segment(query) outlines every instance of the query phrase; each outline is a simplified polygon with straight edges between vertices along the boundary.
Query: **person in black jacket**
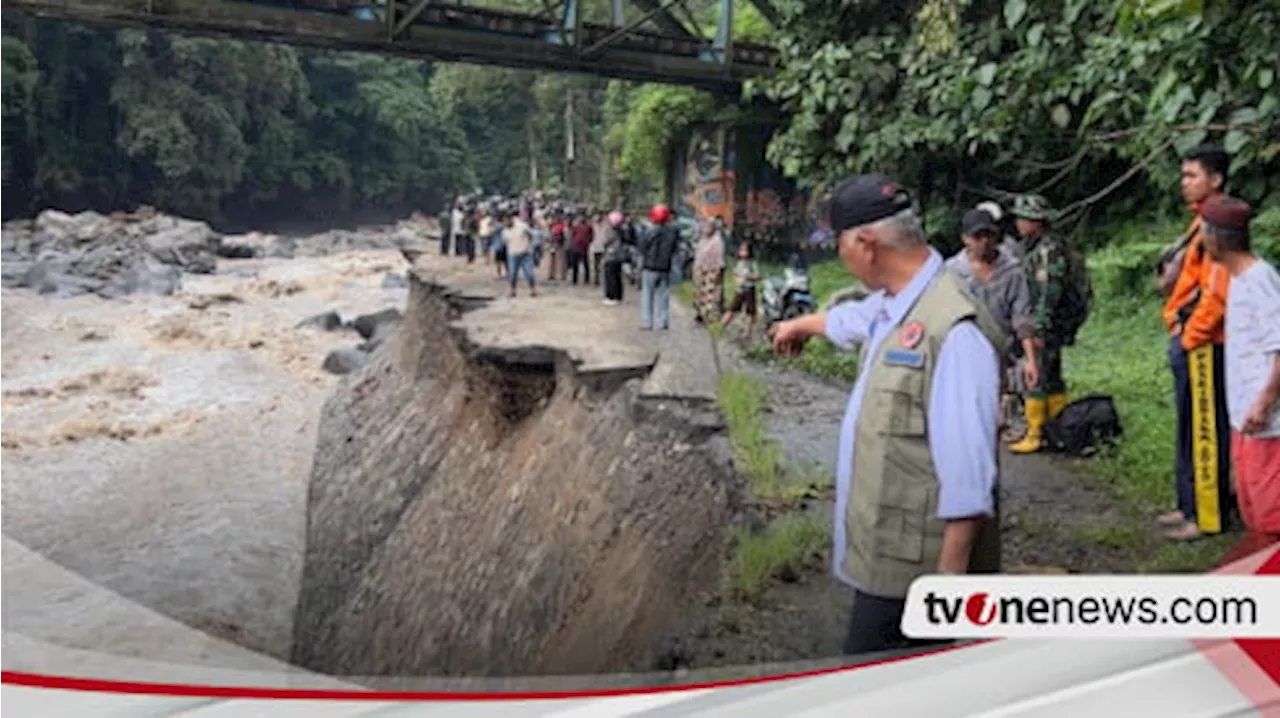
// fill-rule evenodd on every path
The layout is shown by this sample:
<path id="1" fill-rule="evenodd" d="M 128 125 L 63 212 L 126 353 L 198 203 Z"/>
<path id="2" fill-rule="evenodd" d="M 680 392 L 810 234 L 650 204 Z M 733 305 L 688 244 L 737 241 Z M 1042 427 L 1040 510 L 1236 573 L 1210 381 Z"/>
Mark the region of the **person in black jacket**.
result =
<path id="1" fill-rule="evenodd" d="M 672 263 L 679 243 L 679 229 L 671 223 L 672 214 L 668 206 L 659 204 L 650 209 L 650 217 L 655 229 L 642 242 L 643 267 L 641 293 L 641 328 L 645 330 L 655 329 L 666 330 L 669 325 L 669 307 L 671 288 Z"/>

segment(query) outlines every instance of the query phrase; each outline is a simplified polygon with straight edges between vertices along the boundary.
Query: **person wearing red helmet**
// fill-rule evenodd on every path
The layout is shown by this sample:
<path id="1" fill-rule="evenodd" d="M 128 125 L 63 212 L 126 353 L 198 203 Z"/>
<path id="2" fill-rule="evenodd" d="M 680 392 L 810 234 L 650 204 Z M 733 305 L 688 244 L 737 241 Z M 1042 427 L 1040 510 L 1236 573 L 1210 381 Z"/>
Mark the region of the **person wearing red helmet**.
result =
<path id="1" fill-rule="evenodd" d="M 643 268 L 641 280 L 641 329 L 648 330 L 655 328 L 662 330 L 668 329 L 673 259 L 679 244 L 679 231 L 671 222 L 672 212 L 665 204 L 659 204 L 651 208 L 649 215 L 654 226 L 653 231 L 639 244 L 643 258 Z"/>

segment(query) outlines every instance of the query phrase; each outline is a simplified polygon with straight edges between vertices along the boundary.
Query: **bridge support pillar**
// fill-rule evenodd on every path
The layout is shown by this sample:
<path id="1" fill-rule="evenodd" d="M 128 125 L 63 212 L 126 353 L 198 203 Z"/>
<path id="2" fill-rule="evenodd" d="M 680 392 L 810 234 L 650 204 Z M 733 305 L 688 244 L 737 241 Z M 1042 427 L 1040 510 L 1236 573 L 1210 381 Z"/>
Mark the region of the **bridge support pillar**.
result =
<path id="1" fill-rule="evenodd" d="M 611 18 L 612 24 L 616 27 L 620 27 L 625 24 L 624 11 L 624 0 L 611 0 Z"/>

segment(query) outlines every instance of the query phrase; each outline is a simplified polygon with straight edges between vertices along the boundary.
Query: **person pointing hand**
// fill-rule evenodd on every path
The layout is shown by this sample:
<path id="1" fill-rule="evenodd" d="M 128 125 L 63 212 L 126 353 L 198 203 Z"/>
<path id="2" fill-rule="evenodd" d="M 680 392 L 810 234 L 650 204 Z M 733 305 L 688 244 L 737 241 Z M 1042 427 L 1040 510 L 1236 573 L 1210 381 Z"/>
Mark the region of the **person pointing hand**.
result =
<path id="1" fill-rule="evenodd" d="M 1001 548 L 997 502 L 1001 365 L 996 347 L 1005 346 L 1005 332 L 953 273 L 944 270 L 942 256 L 928 245 L 910 193 L 885 175 L 851 176 L 835 189 L 830 204 L 830 222 L 842 265 L 872 292 L 865 299 L 840 303 L 827 311 L 779 323 L 769 331 L 774 351 L 783 356 L 796 356 L 813 337 L 822 337 L 844 348 L 860 347 L 861 362 L 840 432 L 832 561 L 835 578 L 855 590 L 845 647 L 846 655 L 935 643 L 909 639 L 899 628 L 909 585 L 926 574 L 992 573 L 1000 570 Z"/>

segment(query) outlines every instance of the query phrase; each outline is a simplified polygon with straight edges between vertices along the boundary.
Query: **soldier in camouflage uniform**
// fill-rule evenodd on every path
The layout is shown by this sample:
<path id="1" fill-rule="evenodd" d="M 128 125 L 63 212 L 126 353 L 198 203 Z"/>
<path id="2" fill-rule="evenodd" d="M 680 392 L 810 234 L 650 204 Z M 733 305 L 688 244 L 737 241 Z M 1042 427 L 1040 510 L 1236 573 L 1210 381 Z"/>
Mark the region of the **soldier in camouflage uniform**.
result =
<path id="1" fill-rule="evenodd" d="M 1063 241 L 1047 226 L 1051 210 L 1047 201 L 1039 195 L 1023 195 L 1016 199 L 1012 213 L 1016 220 L 1017 229 L 1025 244 L 1024 268 L 1029 286 L 1035 327 L 1035 341 L 1038 348 L 1039 384 L 1028 391 L 1024 400 L 1024 409 L 1027 422 L 1027 432 L 1021 440 L 1008 447 L 1013 453 L 1035 453 L 1043 447 L 1043 428 L 1047 421 L 1057 416 L 1067 402 L 1067 391 L 1062 372 L 1062 348 L 1066 339 L 1055 321 L 1061 317 L 1061 308 L 1069 276 L 1069 261 Z"/>

